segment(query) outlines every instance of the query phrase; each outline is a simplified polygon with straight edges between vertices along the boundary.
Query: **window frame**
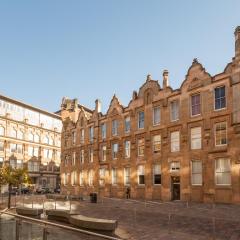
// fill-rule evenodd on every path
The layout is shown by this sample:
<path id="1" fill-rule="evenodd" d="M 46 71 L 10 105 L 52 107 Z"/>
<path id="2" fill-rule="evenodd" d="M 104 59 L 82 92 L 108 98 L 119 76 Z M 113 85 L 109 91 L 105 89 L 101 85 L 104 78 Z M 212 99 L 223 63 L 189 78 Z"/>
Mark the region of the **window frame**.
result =
<path id="1" fill-rule="evenodd" d="M 131 141 L 129 140 L 125 140 L 124 143 L 124 158 L 130 158 L 131 156 Z M 128 147 L 129 148 L 126 147 L 127 145 Z"/>
<path id="2" fill-rule="evenodd" d="M 201 101 L 201 94 L 199 93 L 194 93 L 196 94 L 192 94 L 191 97 L 191 107 L 190 105 L 191 110 L 190 108 L 191 113 L 191 117 L 195 117 L 200 116 L 202 111 L 201 110 L 201 104 L 202 106 Z M 193 107 L 193 100 L 192 102 L 193 99 L 192 98 L 197 96 L 198 96 L 199 96 L 199 112 L 198 114 L 193 114 L 193 108 L 194 106 L 198 106 L 198 105 L 194 105 Z"/>
<path id="3" fill-rule="evenodd" d="M 145 184 L 146 181 L 145 180 L 145 166 L 143 165 L 138 165 L 137 167 L 137 171 L 138 185 L 141 186 L 145 186 L 146 182 Z M 140 176 L 143 176 L 144 183 L 140 183 Z M 142 167 L 143 171 L 141 171 L 141 175 L 140 172 L 140 167 Z M 142 173 L 143 172 L 143 175 Z"/>
<path id="4" fill-rule="evenodd" d="M 131 130 L 131 120 L 130 116 L 126 116 L 124 119 L 124 131 L 125 133 L 129 133 Z M 129 123 L 129 129 L 125 126 L 127 126 L 127 123 Z M 129 121 L 125 121 L 128 119 L 129 119 Z"/>
<path id="5" fill-rule="evenodd" d="M 93 147 L 90 146 L 89 149 L 89 163 L 93 163 L 94 159 L 94 152 Z"/>
<path id="6" fill-rule="evenodd" d="M 153 135 L 152 138 L 152 150 L 154 154 L 156 154 L 161 153 L 162 147 L 162 143 L 161 134 L 155 134 L 157 135 Z M 157 145 L 160 144 L 160 150 L 155 150 L 156 145 Z M 154 141 L 155 138 L 159 136 L 160 138 L 160 140 L 158 141 Z"/>
<path id="7" fill-rule="evenodd" d="M 111 171 L 111 183 L 114 187 L 115 186 L 118 184 L 117 177 L 117 168 L 112 168 Z"/>
<path id="8" fill-rule="evenodd" d="M 181 131 L 178 130 L 170 132 L 170 150 L 172 153 L 175 152 L 180 152 L 180 147 L 181 149 L 180 143 L 181 145 L 180 141 L 181 143 L 180 138 L 180 132 Z M 173 133 L 177 133 L 177 131 L 179 136 L 178 137 L 178 149 L 177 150 L 173 150 L 173 145 L 172 145 L 174 141 L 172 141 L 172 137 Z"/>
<path id="9" fill-rule="evenodd" d="M 231 186 L 232 184 L 232 175 L 231 162 L 230 158 L 229 158 L 221 157 L 223 158 L 219 158 L 215 159 L 214 175 L 215 183 L 216 186 Z M 229 166 L 229 172 L 226 172 L 230 174 L 230 183 L 228 184 L 221 184 L 217 183 L 217 174 L 216 169 L 217 165 L 217 161 L 221 159 L 228 160 Z M 225 172 L 217 172 L 220 173 L 227 173 Z"/>
<path id="10" fill-rule="evenodd" d="M 203 184 L 203 162 L 200 160 L 191 160 L 191 185 L 194 186 L 202 186 Z M 193 173 L 193 163 L 196 162 L 200 162 L 201 164 L 201 172 L 195 173 Z M 201 174 L 201 181 L 200 185 L 199 183 L 193 183 L 193 174 Z"/>
<path id="11" fill-rule="evenodd" d="M 202 149 L 202 128 L 201 126 L 197 126 L 195 127 L 191 127 L 190 130 L 190 149 L 193 150 L 198 150 Z M 193 140 L 199 140 L 199 138 L 193 138 L 193 136 L 197 136 L 192 134 L 193 129 L 200 129 L 200 147 L 198 148 L 193 148 Z"/>
<path id="12" fill-rule="evenodd" d="M 220 85 L 214 88 L 214 111 L 218 111 L 225 110 L 227 107 L 227 99 L 226 94 L 227 96 L 226 89 L 226 85 Z M 225 107 L 223 108 L 216 109 L 216 91 L 215 90 L 219 88 L 221 88 L 224 87 L 225 89 Z"/>
<path id="13" fill-rule="evenodd" d="M 106 145 L 102 145 L 101 148 L 101 161 L 105 162 L 107 159 L 107 146 Z"/>
<path id="14" fill-rule="evenodd" d="M 112 136 L 118 136 L 118 120 L 117 119 L 113 119 L 111 123 L 112 129 L 111 128 L 112 132 L 111 130 Z"/>
<path id="15" fill-rule="evenodd" d="M 117 143 L 112 143 L 112 159 L 114 160 L 118 158 L 119 146 L 119 144 Z M 114 149 L 115 151 L 114 146 L 117 146 L 117 150 L 115 153 Z"/>
<path id="16" fill-rule="evenodd" d="M 137 156 L 140 157 L 144 157 L 145 153 L 145 138 L 144 137 L 142 138 L 138 138 L 137 141 Z M 143 147 L 143 154 L 140 154 L 140 147 Z M 142 139 L 143 143 L 140 145 L 139 143 Z"/>
<path id="17" fill-rule="evenodd" d="M 92 143 L 94 142 L 94 126 L 89 126 L 89 142 Z"/>
<path id="18" fill-rule="evenodd" d="M 220 122 L 216 122 L 214 128 L 214 133 L 215 143 L 215 147 L 227 146 L 228 145 L 227 141 L 228 141 L 227 135 L 228 137 L 227 132 L 227 121 L 224 121 Z M 217 141 L 216 135 L 217 133 L 216 127 L 217 129 L 217 124 L 222 124 L 220 123 L 225 123 L 226 125 L 226 131 L 225 129 L 226 133 L 226 143 L 224 144 L 218 144 L 216 143 Z"/>
<path id="19" fill-rule="evenodd" d="M 174 99 L 176 100 L 172 100 L 170 103 L 170 122 L 174 122 L 179 121 L 180 117 L 179 114 L 180 116 L 180 103 L 179 99 Z M 172 115 L 173 117 L 173 103 L 177 103 L 178 109 L 177 118 L 175 119 L 173 119 Z"/>
<path id="20" fill-rule="evenodd" d="M 105 122 L 101 124 L 101 137 L 102 139 L 106 139 L 107 135 L 107 127 L 106 122 Z"/>
<path id="21" fill-rule="evenodd" d="M 138 126 L 137 124 L 139 130 L 142 129 L 146 128 L 145 127 L 145 113 L 142 109 L 142 111 L 138 111 L 137 115 L 138 113 L 138 120 L 137 118 L 138 122 Z M 143 120 L 140 119 L 140 114 L 143 114 Z M 140 127 L 140 126 L 143 121 L 143 127 Z"/>
<path id="22" fill-rule="evenodd" d="M 130 186 L 131 184 L 131 168 L 129 167 L 124 167 L 124 186 Z M 125 174 L 127 173 L 127 168 L 129 171 L 129 175 Z M 129 179 L 129 183 L 127 183 L 126 179 Z"/>
<path id="23" fill-rule="evenodd" d="M 152 171 L 153 175 L 152 173 L 153 181 L 153 185 L 156 186 L 162 185 L 162 178 L 161 164 L 156 163 L 156 164 L 151 165 L 154 167 L 152 167 Z M 155 183 L 155 177 L 156 175 L 160 175 L 160 181 L 161 183 Z M 155 166 L 159 166 L 160 168 L 160 174 L 156 174 L 155 171 Z"/>
<path id="24" fill-rule="evenodd" d="M 153 109 L 153 113 L 152 117 L 153 119 L 153 123 L 152 121 L 153 126 L 159 126 L 161 123 L 161 107 L 159 106 L 154 106 Z M 155 110 L 158 109 L 159 109 L 159 122 L 155 122 Z"/>

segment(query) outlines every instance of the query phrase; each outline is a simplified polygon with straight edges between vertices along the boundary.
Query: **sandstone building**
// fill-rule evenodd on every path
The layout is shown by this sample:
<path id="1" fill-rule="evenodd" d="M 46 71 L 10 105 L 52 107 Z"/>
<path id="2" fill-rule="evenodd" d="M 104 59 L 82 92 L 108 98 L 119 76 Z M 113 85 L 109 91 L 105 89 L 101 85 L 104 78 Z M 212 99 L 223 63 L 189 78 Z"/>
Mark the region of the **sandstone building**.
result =
<path id="1" fill-rule="evenodd" d="M 33 184 L 35 188 L 42 187 L 46 187 L 53 189 L 60 185 L 60 171 L 61 137 L 61 132 L 62 124 L 60 116 L 37 108 L 24 103 L 2 95 L 0 95 L 0 168 L 5 164 L 9 164 L 15 168 L 19 168 L 26 167 L 28 170 Z M 6 189 L 2 188 L 2 192 Z"/>
<path id="2" fill-rule="evenodd" d="M 130 186 L 132 198 L 171 200 L 177 199 L 194 201 L 217 202 L 240 202 L 240 26 L 235 29 L 235 55 L 232 60 L 221 73 L 211 76 L 195 58 L 180 88 L 175 90 L 169 86 L 168 71 L 163 72 L 162 86 L 148 75 L 146 81 L 140 88 L 138 92 L 134 91 L 130 102 L 125 108 L 114 94 L 106 115 L 101 113 L 101 102 L 96 100 L 95 110 L 90 110 L 78 104 L 76 99 L 72 100 L 64 98 L 61 107 L 61 112 L 63 121 L 62 142 L 62 156 L 61 169 L 62 193 L 85 195 L 96 191 L 100 196 L 121 197 L 126 197 L 126 188 Z"/>

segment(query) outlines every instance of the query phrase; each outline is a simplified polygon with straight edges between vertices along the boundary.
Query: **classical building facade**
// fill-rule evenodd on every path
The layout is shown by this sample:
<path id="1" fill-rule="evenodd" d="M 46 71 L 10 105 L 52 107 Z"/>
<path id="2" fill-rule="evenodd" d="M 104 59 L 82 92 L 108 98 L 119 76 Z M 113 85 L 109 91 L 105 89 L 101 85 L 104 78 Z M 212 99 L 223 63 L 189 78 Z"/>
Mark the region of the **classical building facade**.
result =
<path id="1" fill-rule="evenodd" d="M 2 95 L 0 95 L 0 168 L 5 164 L 8 164 L 15 168 L 21 168 L 26 167 L 28 170 L 33 184 L 35 188 L 42 187 L 46 187 L 53 189 L 60 185 L 60 181 L 61 141 L 61 130 L 62 126 L 61 117 L 56 114 L 50 113 L 24 103 Z M 3 187 L 1 191 L 6 191 Z"/>
<path id="2" fill-rule="evenodd" d="M 68 194 L 87 195 L 92 192 L 98 192 L 99 196 L 120 197 L 126 197 L 126 191 L 128 187 L 132 198 L 171 200 L 178 199 L 185 200 L 211 202 L 240 202 L 240 26 L 235 31 L 235 55 L 232 60 L 221 73 L 211 76 L 195 58 L 180 88 L 175 90 L 170 87 L 168 81 L 168 71 L 164 70 L 162 86 L 148 75 L 146 81 L 140 88 L 138 92 L 134 91 L 130 102 L 127 107 L 122 106 L 117 97 L 114 95 L 106 114 L 102 114 L 100 101 L 96 100 L 95 110 L 90 110 L 78 105 L 77 100 L 63 99 L 61 107 L 61 113 L 63 121 L 62 142 L 62 156 L 61 169 L 62 193 Z"/>

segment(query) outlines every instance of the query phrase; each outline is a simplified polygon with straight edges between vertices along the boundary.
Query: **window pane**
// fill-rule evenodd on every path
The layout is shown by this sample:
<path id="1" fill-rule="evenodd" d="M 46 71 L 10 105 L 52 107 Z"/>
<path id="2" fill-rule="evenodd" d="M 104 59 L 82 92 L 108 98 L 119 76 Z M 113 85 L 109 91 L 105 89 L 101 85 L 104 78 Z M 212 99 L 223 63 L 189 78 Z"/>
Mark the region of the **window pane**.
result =
<path id="1" fill-rule="evenodd" d="M 144 140 L 145 139 L 138 139 L 138 156 L 144 156 L 144 150 L 145 146 L 143 145 L 145 145 Z"/>
<path id="2" fill-rule="evenodd" d="M 156 153 L 161 151 L 161 135 L 155 135 L 153 138 L 153 152 Z"/>
<path id="3" fill-rule="evenodd" d="M 138 115 L 138 128 L 140 129 L 144 128 L 144 112 L 139 112 Z"/>
<path id="4" fill-rule="evenodd" d="M 179 131 L 175 131 L 177 132 L 172 132 L 171 135 L 171 152 L 176 152 L 180 150 L 180 140 Z"/>
<path id="5" fill-rule="evenodd" d="M 201 149 L 201 127 L 197 127 L 195 128 L 191 128 L 191 149 Z"/>
<path id="6" fill-rule="evenodd" d="M 215 88 L 215 108 L 216 110 L 221 109 L 226 107 L 226 103 L 225 90 L 225 86 L 223 86 L 221 87 Z"/>
<path id="7" fill-rule="evenodd" d="M 216 184 L 219 185 L 230 185 L 231 183 L 231 170 L 230 161 L 231 160 L 227 159 L 219 158 L 221 159 L 217 159 L 215 163 L 215 172 Z"/>
<path id="8" fill-rule="evenodd" d="M 179 103 L 178 101 L 174 101 L 170 103 L 172 104 L 170 106 L 171 110 L 171 121 L 175 121 L 179 119 Z"/>
<path id="9" fill-rule="evenodd" d="M 161 184 L 161 166 L 160 164 L 156 164 L 155 166 L 154 164 L 153 171 L 154 184 Z"/>
<path id="10" fill-rule="evenodd" d="M 155 107 L 153 110 L 153 125 L 157 125 L 160 124 L 160 107 Z"/>
<path id="11" fill-rule="evenodd" d="M 192 109 L 192 116 L 200 114 L 200 94 L 196 94 L 198 95 L 195 95 L 191 97 Z"/>
<path id="12" fill-rule="evenodd" d="M 200 161 L 192 161 L 192 184 L 195 185 L 202 185 L 202 162 Z"/>
<path id="13" fill-rule="evenodd" d="M 226 128 L 227 126 L 226 122 L 220 122 L 222 123 L 217 123 L 215 126 L 215 142 L 216 146 L 220 145 L 224 145 L 227 144 L 227 132 Z"/>
<path id="14" fill-rule="evenodd" d="M 126 117 L 125 120 L 125 132 L 129 132 L 130 130 L 130 117 Z"/>

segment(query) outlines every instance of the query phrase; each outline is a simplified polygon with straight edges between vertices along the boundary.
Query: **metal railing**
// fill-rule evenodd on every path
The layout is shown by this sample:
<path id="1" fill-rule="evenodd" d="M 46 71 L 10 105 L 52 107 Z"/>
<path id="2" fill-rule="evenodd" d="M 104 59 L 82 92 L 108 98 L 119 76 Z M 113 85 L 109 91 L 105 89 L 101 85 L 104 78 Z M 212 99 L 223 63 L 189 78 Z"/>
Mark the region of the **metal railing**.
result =
<path id="1" fill-rule="evenodd" d="M 24 206 L 32 208 L 55 209 L 60 209 L 71 210 L 76 213 L 81 212 L 81 214 L 98 218 L 115 219 L 120 223 L 119 227 L 122 238 L 130 239 L 121 234 L 127 232 L 136 239 L 141 239 L 142 235 L 141 229 L 148 229 L 153 233 L 155 239 L 157 234 L 166 233 L 174 238 L 181 234 L 186 234 L 186 239 L 203 239 L 204 235 L 208 239 L 224 240 L 235 239 L 240 236 L 240 206 L 232 204 L 199 203 L 179 201 L 175 202 L 166 202 L 145 200 L 108 198 L 103 197 L 98 199 L 98 203 L 94 204 L 90 203 L 89 199 L 85 200 L 75 200 L 69 196 L 63 199 L 57 198 L 61 195 L 49 199 L 42 195 L 24 195 L 18 197 L 16 202 L 14 198 L 11 206 Z M 49 233 L 47 239 L 52 240 Z M 88 239 L 85 234 L 84 237 L 79 239 Z M 201 238 L 196 237 L 200 234 Z M 63 239 L 62 236 L 57 240 Z M 152 228 L 157 230 L 152 231 Z M 1 240 L 5 240 L 0 237 Z M 72 240 L 76 238 L 70 238 Z"/>
<path id="2" fill-rule="evenodd" d="M 105 239 L 114 240 L 122 240 L 119 238 L 110 236 L 102 234 L 81 229 L 72 227 L 69 225 L 64 225 L 39 219 L 29 217 L 16 214 L 8 211 L 8 209 L 4 209 L 4 210 L 0 212 L 0 239 L 3 240 L 49 240 L 62 239 L 65 237 L 72 240 L 78 239 L 89 240 L 101 240 Z"/>

